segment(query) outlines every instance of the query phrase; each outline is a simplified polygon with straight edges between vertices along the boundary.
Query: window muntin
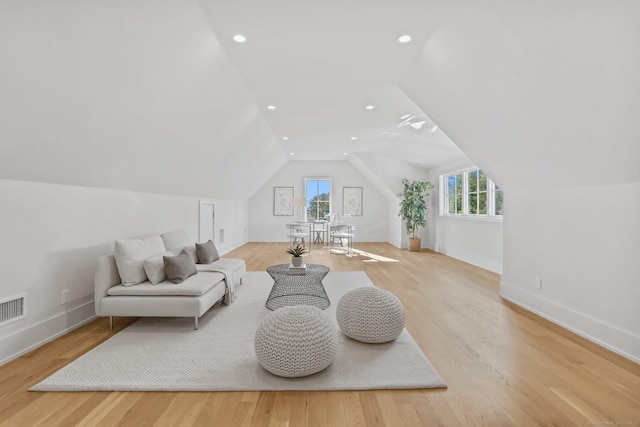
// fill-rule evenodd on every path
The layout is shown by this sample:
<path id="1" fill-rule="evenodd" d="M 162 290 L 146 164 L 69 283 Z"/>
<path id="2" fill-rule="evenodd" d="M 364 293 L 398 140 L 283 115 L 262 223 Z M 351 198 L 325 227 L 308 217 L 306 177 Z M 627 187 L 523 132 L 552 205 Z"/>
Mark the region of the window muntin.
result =
<path id="1" fill-rule="evenodd" d="M 331 179 L 305 179 L 305 194 L 307 205 L 307 220 L 312 221 L 322 219 L 326 219 L 329 215 L 331 211 Z"/>
<path id="2" fill-rule="evenodd" d="M 494 206 L 493 213 L 494 216 L 502 216 L 504 210 L 503 205 L 504 195 L 502 190 L 492 182 L 493 186 L 494 201 L 493 208 Z"/>
<path id="3" fill-rule="evenodd" d="M 467 192 L 468 214 L 473 215 L 487 215 L 487 187 L 488 176 L 482 171 L 478 169 L 467 172 Z"/>
<path id="4" fill-rule="evenodd" d="M 463 178 L 462 173 L 448 176 L 446 180 L 447 184 L 446 195 L 446 203 L 445 203 L 448 208 L 447 212 L 450 214 L 462 214 Z"/>
<path id="5" fill-rule="evenodd" d="M 455 172 L 441 176 L 443 209 L 441 209 L 441 214 L 447 216 L 484 217 L 494 217 L 501 218 L 503 215 L 503 204 L 504 198 L 503 191 L 480 169 L 475 168 Z"/>

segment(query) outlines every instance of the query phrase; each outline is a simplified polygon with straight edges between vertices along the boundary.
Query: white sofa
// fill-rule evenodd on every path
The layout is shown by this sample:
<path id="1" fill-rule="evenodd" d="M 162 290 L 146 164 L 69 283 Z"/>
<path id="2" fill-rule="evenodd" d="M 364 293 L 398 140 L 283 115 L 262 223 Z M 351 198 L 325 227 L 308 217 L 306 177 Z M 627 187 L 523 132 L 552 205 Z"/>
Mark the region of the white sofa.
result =
<path id="1" fill-rule="evenodd" d="M 132 239 L 116 242 L 116 254 L 102 255 L 98 259 L 95 275 L 95 310 L 97 316 L 110 317 L 110 329 L 113 329 L 113 316 L 154 317 L 193 317 L 197 330 L 199 317 L 227 295 L 227 300 L 234 286 L 241 284 L 247 268 L 243 259 L 222 258 L 209 264 L 196 264 L 198 273 L 189 277 L 181 283 L 175 284 L 165 280 L 153 285 L 148 279 L 133 285 L 129 283 L 124 286 L 116 260 L 119 242 L 131 242 L 137 240 L 144 243 L 144 239 L 153 239 L 156 247 L 148 250 L 162 252 L 153 255 L 157 257 L 163 254 L 156 236 L 151 236 L 141 239 Z M 183 248 L 195 250 L 193 245 L 184 229 L 160 235 L 164 251 L 177 255 Z M 145 260 L 140 259 L 136 267 Z M 228 305 L 233 301 L 225 301 Z"/>

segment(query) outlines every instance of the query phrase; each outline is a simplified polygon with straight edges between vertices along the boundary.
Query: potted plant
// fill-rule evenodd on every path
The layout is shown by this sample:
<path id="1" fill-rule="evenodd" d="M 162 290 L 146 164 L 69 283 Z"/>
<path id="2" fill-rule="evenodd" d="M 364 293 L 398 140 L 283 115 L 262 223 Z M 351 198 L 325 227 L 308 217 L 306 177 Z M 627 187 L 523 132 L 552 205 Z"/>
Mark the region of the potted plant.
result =
<path id="1" fill-rule="evenodd" d="M 426 180 L 414 181 L 410 181 L 405 178 L 401 181 L 404 187 L 402 192 L 398 194 L 400 201 L 400 209 L 399 216 L 403 219 L 406 230 L 409 237 L 409 251 L 419 251 L 421 246 L 421 239 L 415 235 L 420 227 L 426 227 L 427 211 L 427 206 L 425 198 L 427 195 L 426 191 L 434 188 L 432 183 Z"/>
<path id="2" fill-rule="evenodd" d="M 302 259 L 303 261 L 302 255 L 307 252 L 306 248 L 300 244 L 298 243 L 297 245 L 292 248 L 287 248 L 287 253 L 291 254 L 292 256 L 291 262 L 293 266 L 294 266 L 298 267 L 302 265 Z"/>

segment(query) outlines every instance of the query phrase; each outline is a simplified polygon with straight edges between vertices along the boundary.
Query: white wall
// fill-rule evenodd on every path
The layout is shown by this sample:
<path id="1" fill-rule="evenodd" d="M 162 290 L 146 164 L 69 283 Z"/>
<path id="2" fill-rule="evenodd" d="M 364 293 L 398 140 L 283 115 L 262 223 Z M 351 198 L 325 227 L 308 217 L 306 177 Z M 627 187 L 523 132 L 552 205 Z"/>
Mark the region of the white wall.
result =
<path id="1" fill-rule="evenodd" d="M 332 211 L 342 213 L 342 189 L 346 186 L 363 187 L 363 216 L 346 218 L 341 216 L 340 220 L 356 224 L 356 236 L 354 241 L 387 241 L 388 202 L 386 198 L 363 176 L 347 161 L 290 161 L 277 172 L 249 201 L 249 240 L 261 242 L 275 242 L 288 240 L 285 225 L 296 220 L 296 216 L 273 216 L 273 186 L 287 186 L 294 187 L 295 197 L 304 196 L 304 177 L 330 177 L 332 181 Z"/>
<path id="2" fill-rule="evenodd" d="M 440 187 L 439 176 L 448 173 L 476 166 L 468 159 L 459 159 L 461 160 L 433 169 L 429 171 L 429 179 L 434 183 L 435 187 L 431 192 L 430 203 L 430 214 L 427 228 L 431 231 L 426 234 L 426 241 L 422 245 L 436 251 L 491 271 L 501 274 L 503 269 L 503 222 L 496 219 L 486 219 L 450 217 L 440 215 Z"/>
<path id="3" fill-rule="evenodd" d="M 8 180 L 0 180 L 0 269 L 2 276 L 0 287 L 0 299 L 27 293 L 27 318 L 0 326 L 0 364 L 57 336 L 92 318 L 95 314 L 93 304 L 93 273 L 97 256 L 112 252 L 114 239 L 137 237 L 185 228 L 196 242 L 198 235 L 199 198 L 184 197 Z M 216 228 L 225 228 L 225 243 L 218 247 L 222 255 L 247 241 L 247 202 L 214 200 L 216 212 Z M 64 288 L 69 290 L 70 302 L 61 306 L 61 292 Z"/>
<path id="4" fill-rule="evenodd" d="M 399 211 L 399 198 L 397 194 L 403 190 L 402 179 L 419 180 L 428 178 L 428 171 L 415 165 L 375 152 L 361 152 L 349 157 L 350 163 L 372 183 L 377 187 L 386 198 L 388 203 L 388 213 L 387 236 L 384 240 L 400 248 L 408 248 L 408 238 L 401 219 L 398 215 Z M 422 247 L 429 247 L 427 241 L 427 230 L 421 230 Z M 428 223 L 427 229 L 431 228 Z"/>
<path id="5" fill-rule="evenodd" d="M 504 297 L 608 348 L 640 363 L 640 261 L 640 182 L 630 184 L 576 187 L 512 192 L 505 199 L 505 215 L 504 271 L 501 292 Z M 534 286 L 536 276 L 542 278 L 542 289 L 537 290 Z"/>
<path id="6" fill-rule="evenodd" d="M 503 296 L 636 361 L 640 359 L 638 303 L 639 208 L 638 201 L 640 138 L 640 48 L 640 1 L 563 0 L 551 2 L 512 2 L 505 0 L 489 0 L 481 2 L 463 1 L 452 7 L 446 1 L 435 7 L 431 19 L 438 23 L 424 44 L 409 73 L 401 79 L 400 87 L 473 161 L 499 183 L 505 192 Z M 542 277 L 542 291 L 533 289 L 534 277 Z"/>
<path id="7" fill-rule="evenodd" d="M 435 250 L 452 257 L 497 273 L 501 275 L 503 267 L 502 255 L 503 251 L 503 224 L 499 222 L 488 221 L 473 219 L 451 218 L 439 216 L 437 220 L 437 226 Z"/>

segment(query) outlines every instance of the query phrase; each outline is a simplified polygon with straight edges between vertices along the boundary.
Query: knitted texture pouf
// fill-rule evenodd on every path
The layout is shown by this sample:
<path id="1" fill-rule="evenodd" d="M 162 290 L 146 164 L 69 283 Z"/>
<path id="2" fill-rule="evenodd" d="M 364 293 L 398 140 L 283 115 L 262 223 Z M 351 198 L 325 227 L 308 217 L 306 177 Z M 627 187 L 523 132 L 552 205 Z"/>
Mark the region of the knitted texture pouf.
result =
<path id="1" fill-rule="evenodd" d="M 373 287 L 362 287 L 348 292 L 339 300 L 336 311 L 338 324 L 343 333 L 350 338 L 367 343 L 383 343 L 393 340 L 398 337 L 404 328 L 405 320 L 403 306 L 397 297 L 388 291 Z"/>
<path id="2" fill-rule="evenodd" d="M 265 369 L 273 374 L 284 377 L 304 377 L 318 372 L 329 366 L 333 361 L 337 353 L 338 338 L 337 329 L 329 317 L 321 310 L 315 307 L 302 305 L 284 307 L 276 310 L 265 317 L 258 327 L 255 335 L 254 348 L 258 361 Z"/>

